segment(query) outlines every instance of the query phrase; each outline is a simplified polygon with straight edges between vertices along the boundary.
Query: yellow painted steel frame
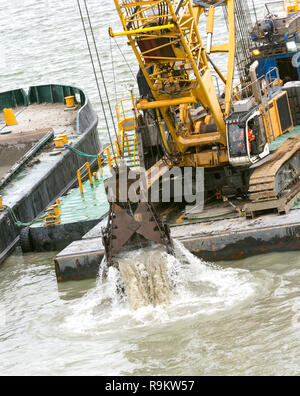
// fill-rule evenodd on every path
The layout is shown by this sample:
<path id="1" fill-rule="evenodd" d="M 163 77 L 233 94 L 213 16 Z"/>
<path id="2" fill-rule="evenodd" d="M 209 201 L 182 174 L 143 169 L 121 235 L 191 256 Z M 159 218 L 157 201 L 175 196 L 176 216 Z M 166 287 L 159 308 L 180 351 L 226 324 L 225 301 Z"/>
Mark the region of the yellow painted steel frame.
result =
<path id="1" fill-rule="evenodd" d="M 282 1 L 284 12 L 285 10 L 288 14 L 298 12 L 300 11 L 300 0 L 284 0 Z"/>
<path id="2" fill-rule="evenodd" d="M 277 120 L 278 125 L 280 125 L 281 134 L 284 134 L 288 132 L 294 128 L 293 121 L 293 119 L 290 104 L 287 92 L 285 90 L 282 94 L 277 96 L 274 101 L 275 108 L 276 112 Z M 281 96 L 285 96 L 288 105 L 289 117 L 291 121 L 291 125 L 287 128 L 284 130 L 281 129 L 281 124 L 279 111 L 278 104 L 278 100 L 279 100 Z"/>
<path id="3" fill-rule="evenodd" d="M 53 205 L 49 208 L 46 210 L 48 210 L 48 214 L 47 215 L 44 219 L 44 222 L 45 226 L 51 226 L 60 224 L 60 210 L 58 202 L 57 204 Z"/>
<path id="4" fill-rule="evenodd" d="M 269 110 L 265 115 L 262 108 L 259 109 L 261 114 L 262 114 L 268 143 L 270 143 L 275 140 L 279 136 L 288 132 L 292 130 L 294 126 L 293 121 L 289 127 L 285 130 L 281 130 L 281 124 L 279 111 L 278 106 L 278 101 L 282 96 L 286 96 L 289 112 L 289 116 L 292 121 L 292 116 L 292 115 L 288 98 L 286 90 L 275 97 L 268 103 Z M 272 134 L 270 134 L 268 126 L 268 121 L 265 117 L 270 118 L 270 123 L 272 127 Z"/>
<path id="5" fill-rule="evenodd" d="M 82 167 L 77 170 L 77 175 L 80 192 L 82 195 L 83 193 L 83 187 L 82 180 L 84 177 L 88 175 L 89 181 L 91 186 L 93 186 L 93 183 L 91 171 L 89 162 L 86 162 Z M 86 169 L 86 173 L 83 175 L 81 175 L 81 171 Z"/>
<path id="6" fill-rule="evenodd" d="M 210 53 L 223 52 L 228 53 L 227 77 L 222 78 L 225 85 L 225 98 L 223 106 L 219 101 L 205 51 L 198 28 L 198 23 L 201 16 L 206 14 L 203 6 L 193 5 L 191 0 L 146 0 L 138 2 L 134 0 L 114 0 L 124 31 L 123 35 L 127 35 L 128 39 L 151 90 L 154 98 L 154 102 L 143 102 L 140 108 L 159 108 L 174 141 L 176 149 L 182 154 L 192 147 L 211 146 L 217 144 L 227 147 L 225 119 L 229 114 L 231 105 L 235 58 L 235 0 L 228 0 L 224 2 L 228 12 L 229 41 L 224 44 L 210 47 Z M 217 127 L 217 131 L 206 136 L 206 134 L 196 134 L 193 128 L 193 121 L 182 129 L 174 122 L 173 107 L 182 103 L 192 106 L 195 102 L 200 103 L 212 116 Z M 210 21 L 210 32 L 214 29 Z M 111 31 L 111 36 L 119 34 Z"/>
<path id="7" fill-rule="evenodd" d="M 123 100 L 116 104 L 116 111 L 118 122 L 118 145 L 116 140 L 115 144 L 119 146 L 124 155 L 126 150 L 126 148 L 129 156 L 133 155 L 134 166 L 138 172 L 140 169 L 140 163 L 138 145 L 137 134 L 136 136 L 138 112 L 137 114 L 136 104 L 137 98 L 134 98 L 132 89 L 130 91 L 131 97 Z M 134 139 L 132 146 L 130 143 L 128 134 L 129 132 L 133 133 Z M 119 152 L 118 148 L 116 152 Z M 132 138 L 131 141 L 132 144 Z"/>

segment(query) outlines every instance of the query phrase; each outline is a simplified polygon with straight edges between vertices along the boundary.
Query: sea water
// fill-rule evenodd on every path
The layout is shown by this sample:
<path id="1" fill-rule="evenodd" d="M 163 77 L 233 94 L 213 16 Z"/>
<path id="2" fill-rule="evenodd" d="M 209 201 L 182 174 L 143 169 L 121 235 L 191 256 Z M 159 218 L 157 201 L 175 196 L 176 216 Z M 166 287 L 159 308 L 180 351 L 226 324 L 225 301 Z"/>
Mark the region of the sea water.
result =
<path id="1" fill-rule="evenodd" d="M 18 250 L 0 267 L 0 375 L 297 375 L 300 371 L 300 253 L 268 254 L 234 262 L 206 263 L 194 257 L 178 244 L 176 259 L 159 250 L 139 253 L 142 265 L 153 264 L 161 270 L 165 294 L 154 302 L 147 299 L 137 306 L 132 306 L 128 295 L 120 292 L 126 281 L 120 279 L 120 272 L 111 267 L 107 279 L 90 280 L 57 284 L 53 262 L 56 252 L 24 255 Z M 86 91 L 99 115 L 99 133 L 104 143 L 109 142 L 79 14 L 76 0 L 15 0 L 0 3 L 1 32 L 0 55 L 0 86 L 2 91 L 33 85 L 56 83 L 76 85 Z M 117 42 L 127 60 L 127 65 L 114 42 L 109 39 L 107 33 L 109 24 L 116 31 L 122 30 L 112 0 L 88 0 L 88 4 L 106 80 L 113 106 L 117 99 L 128 96 L 127 86 L 135 81 L 128 66 L 137 73 L 136 61 L 123 37 Z M 214 44 L 221 35 L 225 25 L 221 23 L 219 34 L 214 35 Z M 157 295 L 156 289 L 146 281 L 147 289 Z M 128 256 L 123 258 L 130 264 L 137 259 Z M 254 0 L 260 7 L 263 2 Z"/>

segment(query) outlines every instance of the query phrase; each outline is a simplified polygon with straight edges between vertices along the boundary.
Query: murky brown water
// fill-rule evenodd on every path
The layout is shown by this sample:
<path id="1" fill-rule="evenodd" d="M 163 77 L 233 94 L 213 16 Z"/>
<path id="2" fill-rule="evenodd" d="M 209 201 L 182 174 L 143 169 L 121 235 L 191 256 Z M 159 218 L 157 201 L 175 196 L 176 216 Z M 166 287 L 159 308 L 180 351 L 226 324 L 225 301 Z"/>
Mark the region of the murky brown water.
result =
<path id="1" fill-rule="evenodd" d="M 168 256 L 163 249 L 146 249 L 136 252 L 136 251 L 128 253 L 119 259 L 119 266 L 121 275 L 124 285 L 124 290 L 127 296 L 130 307 L 135 310 L 150 305 L 156 307 L 160 305 L 162 306 L 166 306 L 170 304 L 171 296 L 171 286 L 168 274 Z"/>
<path id="2" fill-rule="evenodd" d="M 260 256 L 237 262 L 231 262 L 217 266 L 201 262 L 182 250 L 186 264 L 179 264 L 171 258 L 168 264 L 177 284 L 171 295 L 170 305 L 153 307 L 149 306 L 134 310 L 130 308 L 127 298 L 120 298 L 116 288 L 119 273 L 112 268 L 105 283 L 98 281 L 70 282 L 57 286 L 52 260 L 53 254 L 24 255 L 18 254 L 8 259 L 0 272 L 0 361 L 1 375 L 224 375 L 300 375 L 300 299 L 299 292 L 300 270 L 300 253 L 275 254 Z"/>
<path id="3" fill-rule="evenodd" d="M 177 269 L 177 288 L 172 291 L 169 305 L 153 307 L 149 306 L 132 311 L 126 298 L 120 298 L 116 291 L 117 272 L 111 270 L 107 281 L 103 284 L 99 281 L 71 282 L 57 286 L 53 263 L 54 253 L 23 255 L 19 252 L 10 257 L 0 269 L 0 375 L 272 375 L 300 375 L 300 253 L 292 253 L 264 255 L 237 262 L 222 263 L 217 266 L 203 263 L 190 256 L 184 259 L 188 264 L 168 262 L 169 267 Z M 5 39 L 0 44 L 0 91 L 16 88 L 48 83 L 74 84 L 86 90 L 100 114 L 100 132 L 103 140 L 107 142 L 107 136 L 77 7 L 75 0 L 26 0 L 0 3 L 0 33 Z M 110 0 L 89 0 L 96 38 L 107 37 L 108 23 L 119 31 L 118 18 Z M 113 57 L 119 98 L 126 92 L 124 85 L 133 79 L 115 45 Z M 110 92 L 114 92 L 110 40 L 99 40 L 104 69 Z M 136 73 L 134 56 L 127 53 L 127 59 Z M 119 44 L 125 52 L 129 49 L 121 38 Z"/>

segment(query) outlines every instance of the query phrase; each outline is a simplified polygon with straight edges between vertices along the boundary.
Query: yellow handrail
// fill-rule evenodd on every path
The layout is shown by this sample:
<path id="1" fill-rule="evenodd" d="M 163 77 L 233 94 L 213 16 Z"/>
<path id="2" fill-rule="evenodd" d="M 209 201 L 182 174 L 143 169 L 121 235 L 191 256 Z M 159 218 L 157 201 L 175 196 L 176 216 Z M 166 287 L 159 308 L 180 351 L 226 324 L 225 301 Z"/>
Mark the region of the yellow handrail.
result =
<path id="1" fill-rule="evenodd" d="M 127 147 L 128 154 L 131 155 L 130 145 L 127 133 L 123 133 L 123 149 L 124 147 L 124 140 L 125 138 L 125 142 Z M 124 149 L 123 150 L 124 152 Z"/>
<path id="2" fill-rule="evenodd" d="M 133 153 L 134 166 L 139 169 L 140 167 L 139 155 L 137 147 L 136 124 L 136 115 L 131 113 L 135 110 L 131 107 L 135 106 L 133 98 L 121 100 L 116 106 L 116 111 L 118 123 L 118 135 L 116 140 L 110 145 L 104 148 L 97 156 L 97 161 L 100 174 L 102 177 L 104 172 L 103 169 L 106 162 L 110 168 L 112 168 L 114 159 L 117 165 L 118 164 L 126 149 L 130 157 Z M 77 173 L 79 188 L 82 195 L 83 193 L 83 186 L 82 179 L 88 174 L 91 186 L 93 185 L 92 176 L 89 163 L 88 162 L 78 169 Z M 134 129 L 134 138 L 133 147 L 131 147 L 127 131 L 129 131 Z M 87 168 L 87 174 L 81 175 L 83 169 Z"/>
<path id="3" fill-rule="evenodd" d="M 140 170 L 140 160 L 139 156 L 138 147 L 137 137 L 135 134 L 134 141 L 134 165 L 137 170 Z"/>
<path id="4" fill-rule="evenodd" d="M 87 175 L 88 175 L 91 187 L 92 185 L 93 187 L 93 181 L 90 166 L 89 162 L 86 162 L 82 167 L 77 170 L 77 176 L 79 185 L 80 193 L 83 194 L 83 190 L 82 179 Z M 88 172 L 83 175 L 81 175 L 81 171 L 86 168 L 87 171 Z"/>

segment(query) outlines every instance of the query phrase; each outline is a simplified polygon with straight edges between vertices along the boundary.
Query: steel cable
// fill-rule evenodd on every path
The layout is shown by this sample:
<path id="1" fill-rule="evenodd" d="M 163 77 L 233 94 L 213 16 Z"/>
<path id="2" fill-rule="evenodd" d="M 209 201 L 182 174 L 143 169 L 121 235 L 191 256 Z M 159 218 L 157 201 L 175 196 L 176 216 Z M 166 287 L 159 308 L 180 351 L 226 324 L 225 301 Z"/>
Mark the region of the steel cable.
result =
<path id="1" fill-rule="evenodd" d="M 91 20 L 89 11 L 86 0 L 84 0 L 84 3 L 86 11 L 90 29 L 95 50 L 102 79 L 102 82 L 104 87 L 105 93 L 107 100 L 110 114 L 114 130 L 117 141 L 118 147 L 122 157 L 123 157 L 123 150 L 121 150 L 118 139 L 118 135 L 115 123 L 114 117 L 111 106 L 110 99 L 107 88 L 106 84 L 103 70 L 96 41 Z"/>
<path id="2" fill-rule="evenodd" d="M 97 87 L 99 96 L 104 117 L 110 142 L 113 149 L 114 151 L 112 138 L 111 136 L 110 129 L 107 117 L 103 99 L 102 96 L 98 79 L 95 65 L 89 40 L 87 30 L 85 24 L 81 6 L 80 4 L 80 0 L 77 0 L 77 2 L 80 14 L 84 32 L 87 44 L 90 57 L 94 74 Z M 114 152 L 114 156 L 115 158 L 115 154 Z"/>

